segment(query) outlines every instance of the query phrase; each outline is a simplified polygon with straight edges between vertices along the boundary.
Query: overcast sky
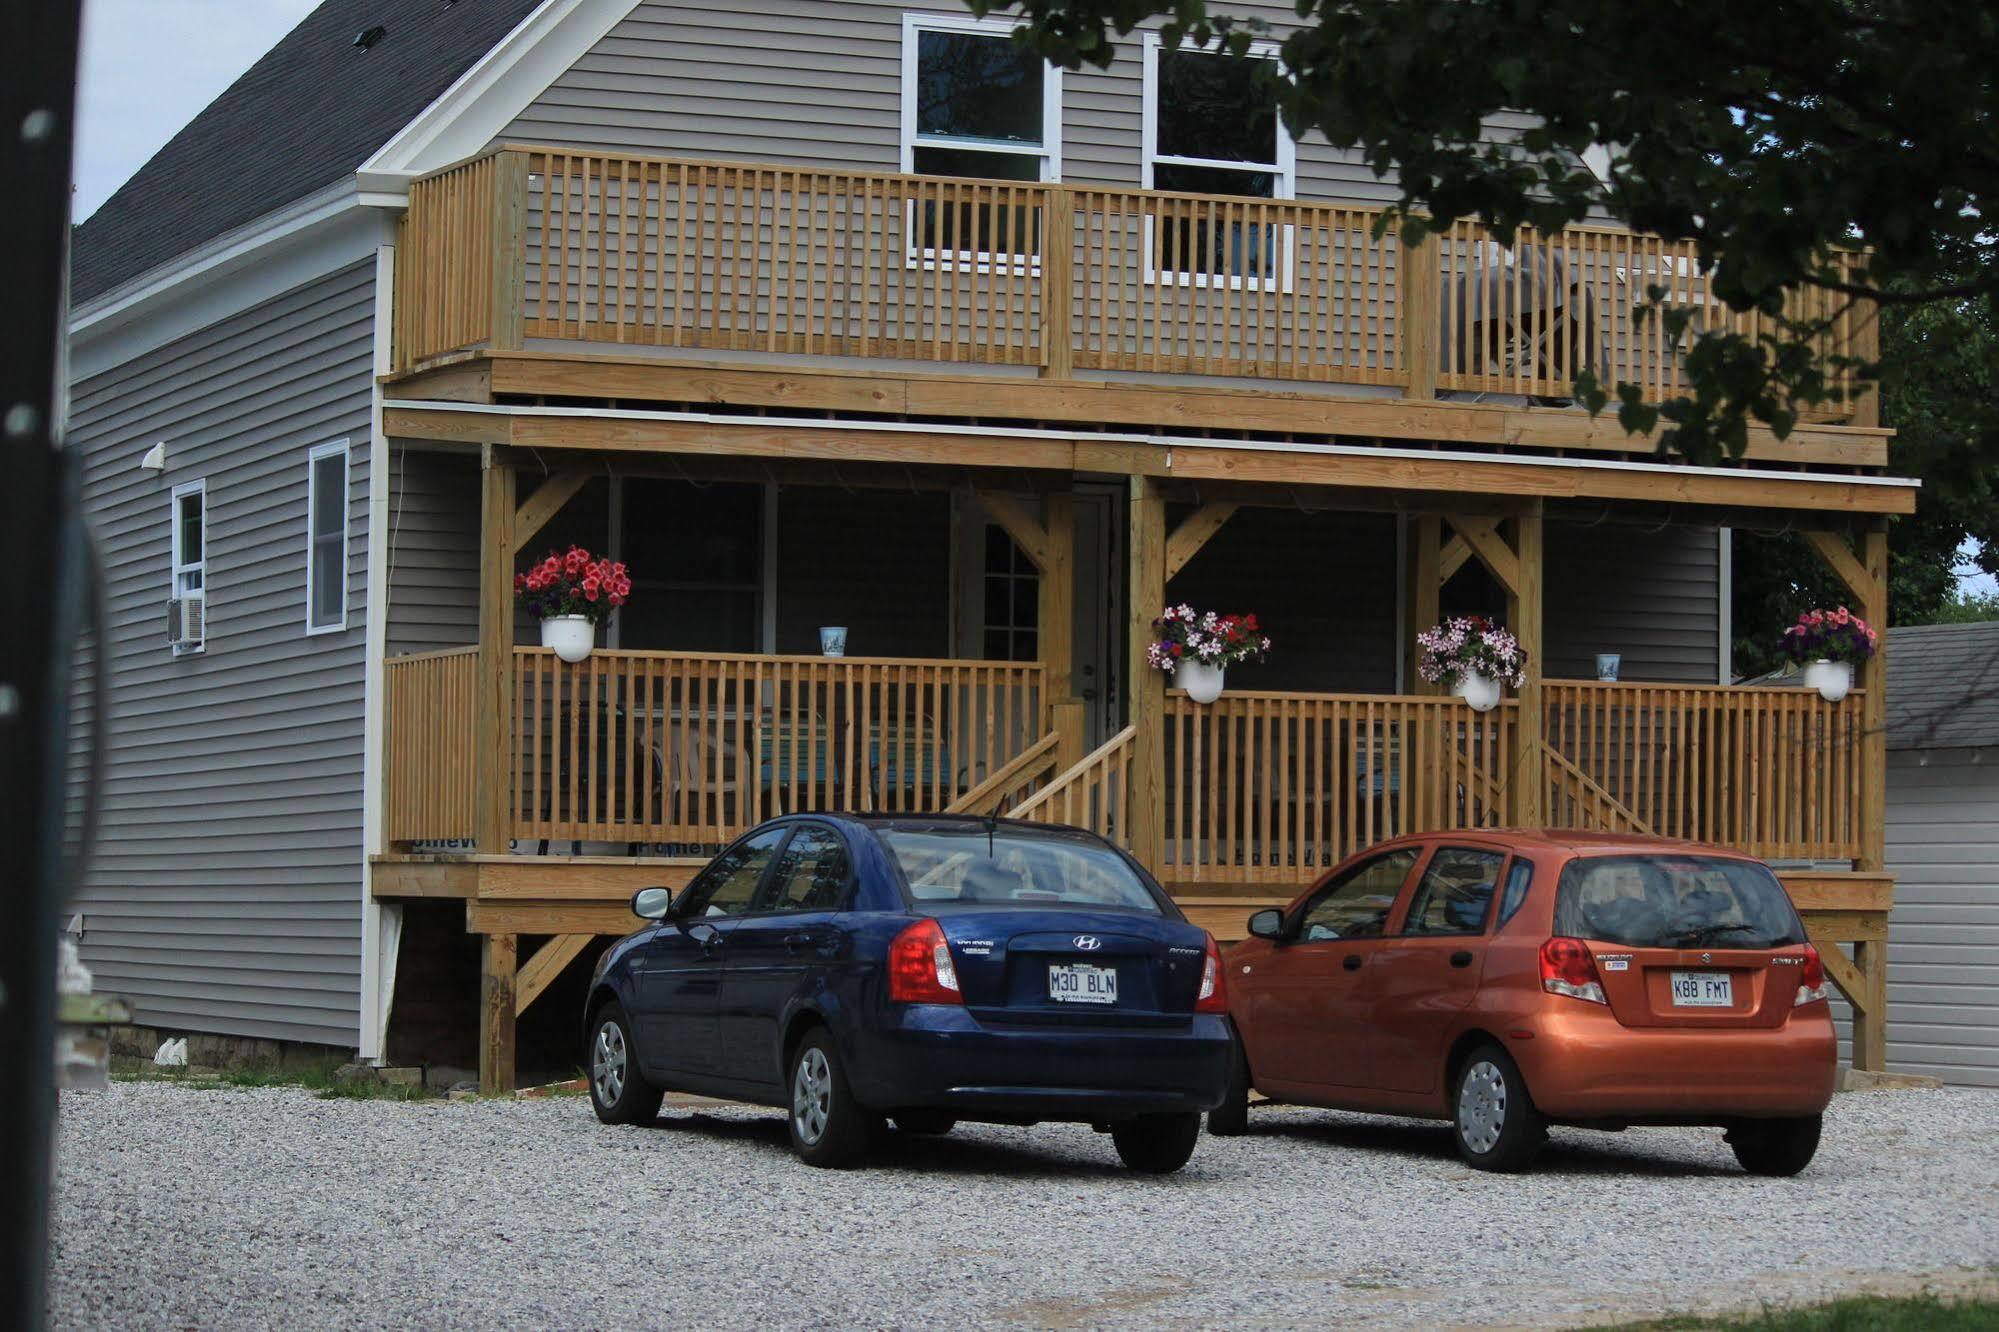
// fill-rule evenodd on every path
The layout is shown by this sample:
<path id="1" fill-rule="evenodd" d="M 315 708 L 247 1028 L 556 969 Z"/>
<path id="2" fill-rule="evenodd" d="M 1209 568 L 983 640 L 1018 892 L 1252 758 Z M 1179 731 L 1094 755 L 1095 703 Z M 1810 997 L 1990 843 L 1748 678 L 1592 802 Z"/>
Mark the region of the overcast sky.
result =
<path id="1" fill-rule="evenodd" d="M 82 221 L 192 118 L 314 8 L 316 0 L 85 0 L 79 86 L 73 219 Z"/>

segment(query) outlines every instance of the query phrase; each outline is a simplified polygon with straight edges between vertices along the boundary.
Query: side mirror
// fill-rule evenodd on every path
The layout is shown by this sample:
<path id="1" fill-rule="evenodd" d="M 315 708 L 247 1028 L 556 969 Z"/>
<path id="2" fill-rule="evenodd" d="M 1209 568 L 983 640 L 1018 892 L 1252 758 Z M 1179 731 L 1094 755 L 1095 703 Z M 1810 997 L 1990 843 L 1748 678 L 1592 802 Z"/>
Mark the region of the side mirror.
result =
<path id="1" fill-rule="evenodd" d="M 1284 920 L 1282 911 L 1275 908 L 1266 908 L 1253 913 L 1249 918 L 1247 927 L 1250 934 L 1256 938 L 1275 939 L 1282 935 Z"/>
<path id="2" fill-rule="evenodd" d="M 672 890 L 662 887 L 648 887 L 640 890 L 634 895 L 631 905 L 632 913 L 639 918 L 651 920 L 662 920 L 671 908 L 674 896 Z"/>

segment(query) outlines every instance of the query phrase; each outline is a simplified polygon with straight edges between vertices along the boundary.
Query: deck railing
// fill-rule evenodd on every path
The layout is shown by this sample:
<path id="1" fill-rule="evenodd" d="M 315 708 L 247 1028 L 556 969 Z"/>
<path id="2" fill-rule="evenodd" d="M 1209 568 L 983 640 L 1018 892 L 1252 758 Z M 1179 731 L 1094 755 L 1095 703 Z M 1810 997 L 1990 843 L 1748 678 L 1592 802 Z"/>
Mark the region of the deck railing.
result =
<path id="1" fill-rule="evenodd" d="M 778 354 L 793 353 L 1034 367 L 1058 379 L 1079 370 L 1132 371 L 1399 386 L 1419 397 L 1441 390 L 1567 397 L 1580 370 L 1642 384 L 1653 399 L 1681 390 L 1680 356 L 1657 319 L 1639 315 L 1652 287 L 1702 314 L 1695 324 L 1760 331 L 1759 316 L 1732 314 L 1716 301 L 1691 245 L 1602 228 L 1576 228 L 1551 237 L 1526 229 L 1506 248 L 1468 221 L 1406 251 L 1379 209 L 1349 205 L 508 147 L 414 183 L 399 239 L 394 356 L 400 369 L 477 344 L 510 349 L 531 338 Z M 1794 298 L 1792 313 L 1829 319 L 1822 348 L 1871 355 L 1872 323 L 1840 297 L 1814 290 Z M 1848 254 L 1835 261 L 1851 277 L 1862 257 Z"/>
<path id="2" fill-rule="evenodd" d="M 466 647 L 393 658 L 385 663 L 385 824 L 388 841 L 469 840 L 474 832 L 474 760 L 476 648 Z"/>
<path id="3" fill-rule="evenodd" d="M 1710 841 L 1768 858 L 1849 860 L 1861 855 L 1862 695 L 1857 691 L 1833 705 L 1806 689 L 1706 687 L 1561 681 L 1544 686 L 1551 823 Z"/>
<path id="4" fill-rule="evenodd" d="M 1480 715 L 1455 698 L 1230 691 L 1212 705 L 1195 704 L 1180 692 L 1169 693 L 1166 712 L 1165 877 L 1174 882 L 1291 884 L 1308 881 L 1348 855 L 1388 836 L 1445 828 L 1503 826 L 1511 821 L 1510 778 L 1517 745 L 1514 704 Z"/>
<path id="5" fill-rule="evenodd" d="M 1025 820 L 1059 823 L 1082 827 L 1121 845 L 1129 846 L 1132 789 L 1131 772 L 1133 728 L 1128 726 L 1068 769 L 1060 773 L 1011 812 L 1013 817 Z"/>

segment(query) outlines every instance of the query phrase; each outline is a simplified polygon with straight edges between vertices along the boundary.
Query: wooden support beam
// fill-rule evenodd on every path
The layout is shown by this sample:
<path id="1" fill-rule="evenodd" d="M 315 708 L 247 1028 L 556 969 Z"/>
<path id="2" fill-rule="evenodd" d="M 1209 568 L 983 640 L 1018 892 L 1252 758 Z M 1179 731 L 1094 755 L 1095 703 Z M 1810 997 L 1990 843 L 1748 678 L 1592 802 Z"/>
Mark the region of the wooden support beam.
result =
<path id="1" fill-rule="evenodd" d="M 596 936 L 584 933 L 553 936 L 525 963 L 520 966 L 515 983 L 514 1012 L 516 1016 L 525 1011 Z"/>
<path id="2" fill-rule="evenodd" d="M 1858 992 L 1848 992 L 1855 1011 L 1852 1026 L 1852 1052 L 1853 1066 L 1864 1071 L 1881 1072 L 1886 1070 L 1887 1016 L 1886 1007 L 1886 955 L 1887 941 L 1883 940 L 1861 940 L 1854 943 L 1854 969 L 1860 973 Z"/>
<path id="3" fill-rule="evenodd" d="M 493 158 L 493 200 L 491 214 L 490 346 L 497 350 L 516 350 L 522 347 L 525 311 L 528 156 L 523 152 L 501 152 Z"/>
<path id="4" fill-rule="evenodd" d="M 1512 596 L 1518 592 L 1523 574 L 1514 550 L 1509 547 L 1499 533 L 1499 519 L 1452 514 L 1446 516 L 1456 534 L 1454 541 L 1461 538 L 1470 554 L 1475 555 L 1491 574 L 1505 592 Z"/>
<path id="5" fill-rule="evenodd" d="M 1516 580 L 1508 596 L 1508 625 L 1526 654 L 1525 679 L 1519 691 L 1515 720 L 1515 782 L 1512 795 L 1514 818 L 1520 826 L 1535 827 L 1545 823 L 1547 803 L 1546 753 L 1544 743 L 1543 645 L 1544 603 L 1544 523 L 1541 503 L 1533 501 L 1512 520 L 1513 544 L 1508 554 L 1514 560 Z M 1468 538 L 1476 548 L 1481 540 L 1467 533 Z"/>
<path id="6" fill-rule="evenodd" d="M 511 835 L 509 784 L 511 774 L 514 612 L 512 579 L 514 560 L 513 524 L 516 512 L 514 467 L 485 449 L 481 478 L 479 633 L 475 688 L 474 841 L 479 852 L 496 855 L 507 851 Z"/>
<path id="7" fill-rule="evenodd" d="M 1472 548 L 1462 535 L 1454 533 L 1444 544 L 1436 559 L 1436 574 L 1439 585 L 1446 583 L 1473 557 Z"/>
<path id="8" fill-rule="evenodd" d="M 554 472 L 519 506 L 515 514 L 512 537 L 514 554 L 518 554 L 535 536 L 597 473 L 577 467 Z"/>
<path id="9" fill-rule="evenodd" d="M 1865 605 L 1875 593 L 1876 587 L 1869 573 L 1843 537 L 1835 533 L 1822 531 L 1807 531 L 1802 533 L 1807 542 L 1846 588 L 1856 607 Z"/>
<path id="10" fill-rule="evenodd" d="M 1859 683 L 1865 692 L 1862 702 L 1861 787 L 1857 813 L 1861 823 L 1862 854 L 1856 859 L 1855 869 L 1864 872 L 1885 871 L 1886 777 L 1887 732 L 1886 711 L 1889 607 L 1888 595 L 1889 561 L 1886 525 L 1878 520 L 1862 535 L 1860 552 L 1866 588 L 1860 611 L 1864 619 L 1879 632 L 1874 655 L 1858 671 Z M 1885 973 L 1885 955 L 1879 960 Z"/>
<path id="11" fill-rule="evenodd" d="M 976 489 L 972 493 L 995 523 L 1002 527 L 1038 571 L 1046 574 L 1050 557 L 1048 531 L 1022 508 L 1012 496 L 996 491 Z"/>
<path id="12" fill-rule="evenodd" d="M 1398 353 L 1409 376 L 1403 392 L 1406 399 L 1435 400 L 1439 368 L 1441 288 L 1442 280 L 1438 239 L 1432 232 L 1416 243 L 1401 242 L 1399 249 L 1398 297 L 1400 304 L 1400 327 L 1410 332 L 1398 341 Z"/>
<path id="13" fill-rule="evenodd" d="M 1166 552 L 1165 577 L 1169 583 L 1238 510 L 1241 504 L 1231 501 L 1213 501 L 1204 504 L 1175 527 L 1167 541 Z"/>
<path id="14" fill-rule="evenodd" d="M 1410 663 L 1405 686 L 1414 694 L 1433 695 L 1439 692 L 1439 686 L 1421 679 L 1416 672 L 1417 653 L 1414 636 L 1438 623 L 1441 617 L 1441 588 L 1450 575 L 1443 569 L 1443 557 L 1449 550 L 1440 548 L 1443 522 L 1440 514 L 1427 513 L 1416 515 L 1409 523 L 1411 548 L 1408 585 L 1409 607 L 1406 641 L 1402 646 Z M 1464 559 L 1469 557 L 1469 548 L 1465 547 Z M 1455 536 L 1452 541 L 1462 544 Z"/>
<path id="15" fill-rule="evenodd" d="M 514 1090 L 517 1010 L 515 995 L 518 936 L 509 932 L 484 935 L 481 942 L 482 973 L 479 1062 L 480 1091 L 484 1095 L 500 1095 Z"/>
<path id="16" fill-rule="evenodd" d="M 1075 518 L 1073 493 L 1065 491 L 1048 494 L 1045 504 L 1045 521 L 1041 527 L 1042 553 L 1038 583 L 1037 638 L 1044 671 L 1044 706 L 1049 710 L 1073 698 L 1075 594 Z"/>
<path id="17" fill-rule="evenodd" d="M 1129 480 L 1128 529 L 1127 663 L 1126 674 L 1127 721 L 1135 730 L 1131 746 L 1130 849 L 1138 861 L 1156 874 L 1163 870 L 1164 838 L 1164 784 L 1165 674 L 1148 663 L 1146 654 L 1151 638 L 1151 623 L 1165 603 L 1166 540 L 1164 502 L 1153 479 L 1136 475 Z"/>
<path id="18" fill-rule="evenodd" d="M 1042 307 L 1041 342 L 1042 362 L 1040 374 L 1045 379 L 1066 380 L 1073 374 L 1072 319 L 1073 315 L 1074 197 L 1070 189 L 1057 185 L 1047 187 L 1043 209 L 1041 272 Z"/>

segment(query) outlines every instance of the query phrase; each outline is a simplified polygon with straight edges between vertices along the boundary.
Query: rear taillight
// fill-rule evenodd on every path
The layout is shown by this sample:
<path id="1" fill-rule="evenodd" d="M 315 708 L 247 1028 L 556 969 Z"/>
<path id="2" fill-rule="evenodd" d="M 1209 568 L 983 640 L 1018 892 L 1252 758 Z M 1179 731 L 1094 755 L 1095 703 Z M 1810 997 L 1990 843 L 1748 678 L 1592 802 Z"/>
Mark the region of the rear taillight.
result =
<path id="1" fill-rule="evenodd" d="M 896 1003 L 962 1004 L 963 1000 L 950 948 L 939 923 L 932 917 L 910 924 L 896 936 L 889 951 L 889 998 Z"/>
<path id="2" fill-rule="evenodd" d="M 1548 992 L 1600 1004 L 1608 1003 L 1592 954 L 1581 940 L 1565 937 L 1553 937 L 1544 943 L 1540 952 L 1540 969 L 1543 989 Z"/>
<path id="3" fill-rule="evenodd" d="M 1201 980 L 1195 1007 L 1195 1013 L 1226 1013 L 1228 1009 L 1218 944 L 1211 934 L 1208 939 Z"/>
<path id="4" fill-rule="evenodd" d="M 1794 1007 L 1829 999 L 1829 992 L 1823 960 L 1815 947 L 1807 942 L 1804 946 L 1804 958 L 1800 976 L 1800 986 L 1794 1001 Z"/>

